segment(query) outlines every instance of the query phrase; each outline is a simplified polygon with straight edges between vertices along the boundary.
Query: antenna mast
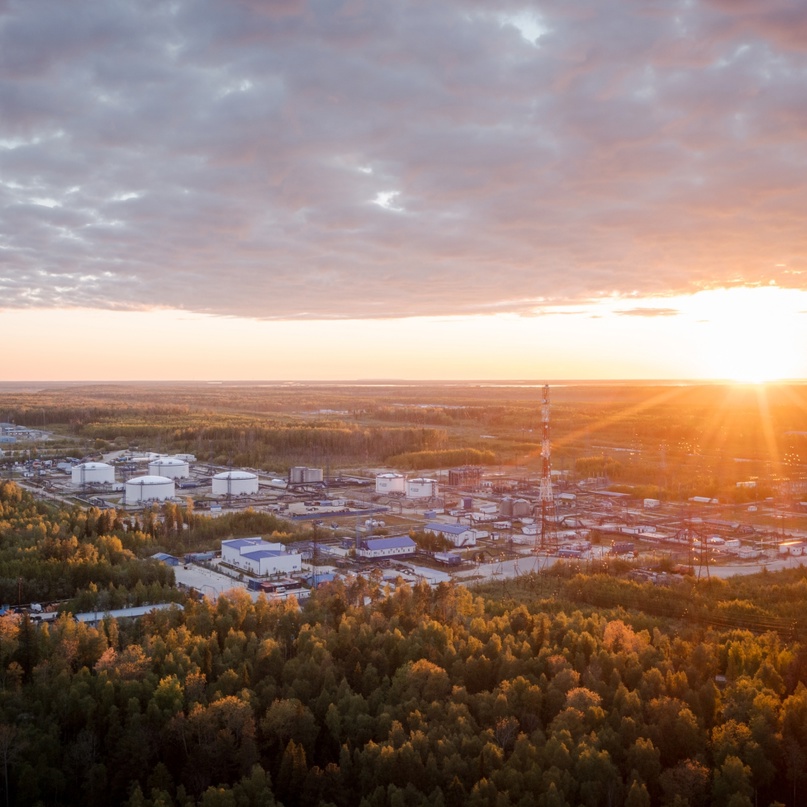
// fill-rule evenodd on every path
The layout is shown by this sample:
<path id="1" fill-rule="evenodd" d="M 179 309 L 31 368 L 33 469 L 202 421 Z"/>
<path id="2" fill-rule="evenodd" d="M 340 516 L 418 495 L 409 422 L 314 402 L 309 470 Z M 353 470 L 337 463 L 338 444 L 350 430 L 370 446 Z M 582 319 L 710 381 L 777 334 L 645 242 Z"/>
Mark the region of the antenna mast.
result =
<path id="1" fill-rule="evenodd" d="M 539 541 L 537 536 L 535 550 L 544 552 L 553 551 L 557 548 L 557 540 L 555 532 L 555 511 L 551 472 L 550 412 L 550 404 L 549 385 L 543 386 L 542 415 L 542 438 L 541 445 L 542 471 L 539 491 L 541 511 L 541 529 Z"/>

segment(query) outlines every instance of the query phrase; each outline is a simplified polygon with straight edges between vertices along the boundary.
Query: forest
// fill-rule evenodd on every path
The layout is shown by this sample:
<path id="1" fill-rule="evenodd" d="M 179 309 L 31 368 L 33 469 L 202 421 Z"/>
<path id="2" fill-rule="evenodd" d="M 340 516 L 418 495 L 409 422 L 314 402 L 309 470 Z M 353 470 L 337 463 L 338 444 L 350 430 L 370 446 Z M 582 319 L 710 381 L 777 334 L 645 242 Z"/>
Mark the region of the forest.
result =
<path id="1" fill-rule="evenodd" d="M 108 618 L 97 628 L 74 622 L 67 610 L 53 623 L 37 625 L 26 615 L 0 616 L 0 793 L 5 804 L 242 807 L 262 805 L 395 806 L 653 805 L 738 807 L 803 804 L 807 798 L 807 574 L 804 569 L 725 581 L 687 579 L 660 587 L 616 577 L 616 571 L 557 566 L 550 572 L 472 590 L 454 585 L 384 585 L 378 576 L 352 576 L 317 589 L 306 602 L 272 602 L 237 590 L 214 601 L 178 597 L 178 607 L 131 622 Z M 39 504 L 12 482 L 0 485 L 0 550 L 32 561 L 4 570 L 32 588 L 56 560 L 73 596 L 130 587 L 151 602 L 171 591 L 170 569 L 159 572 L 147 558 L 160 536 L 116 519 Z M 194 529 L 204 530 L 203 519 L 186 510 L 173 512 L 173 519 L 199 518 Z"/>
<path id="2" fill-rule="evenodd" d="M 167 453 L 192 453 L 202 462 L 261 469 L 282 474 L 295 465 L 316 465 L 333 474 L 386 466 L 407 470 L 430 470 L 468 463 L 536 474 L 540 470 L 541 384 L 463 384 L 205 385 L 181 384 L 74 385 L 26 391 L 0 391 L 0 420 L 53 431 L 52 448 L 70 446 L 87 455 L 131 447 Z M 704 494 L 732 503 L 775 495 L 791 481 L 799 479 L 807 459 L 807 433 L 803 428 L 807 387 L 796 385 L 749 387 L 727 385 L 567 384 L 551 386 L 551 425 L 553 468 L 579 479 L 597 475 L 622 488 L 673 502 Z M 758 486 L 754 494 L 736 484 L 751 480 Z M 46 444 L 21 447 L 30 452 L 46 452 Z"/>

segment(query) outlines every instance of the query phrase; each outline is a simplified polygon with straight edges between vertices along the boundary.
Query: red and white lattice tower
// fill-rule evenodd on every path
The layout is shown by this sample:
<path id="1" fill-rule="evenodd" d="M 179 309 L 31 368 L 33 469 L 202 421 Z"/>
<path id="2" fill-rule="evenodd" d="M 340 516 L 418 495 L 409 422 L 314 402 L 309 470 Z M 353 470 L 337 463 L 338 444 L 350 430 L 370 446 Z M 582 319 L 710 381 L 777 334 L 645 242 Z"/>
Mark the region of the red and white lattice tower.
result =
<path id="1" fill-rule="evenodd" d="M 542 414 L 542 434 L 541 447 L 542 469 L 539 491 L 541 514 L 541 526 L 540 535 L 536 536 L 535 551 L 554 551 L 557 547 L 557 537 L 555 531 L 555 507 L 552 487 L 551 466 L 550 415 L 549 386 L 545 385 L 543 389 Z"/>

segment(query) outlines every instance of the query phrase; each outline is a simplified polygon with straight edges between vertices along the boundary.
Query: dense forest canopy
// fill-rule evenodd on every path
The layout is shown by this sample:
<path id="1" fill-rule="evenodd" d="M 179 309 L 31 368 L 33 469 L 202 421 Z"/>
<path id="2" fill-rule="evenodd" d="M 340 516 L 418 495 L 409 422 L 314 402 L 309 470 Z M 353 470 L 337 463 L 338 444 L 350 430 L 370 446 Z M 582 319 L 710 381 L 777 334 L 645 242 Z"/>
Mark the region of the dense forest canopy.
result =
<path id="1" fill-rule="evenodd" d="M 97 628 L 75 623 L 67 613 L 52 624 L 34 625 L 26 615 L 0 617 L 0 798 L 19 805 L 331 805 L 496 805 L 705 805 L 724 807 L 803 803 L 807 796 L 807 652 L 804 626 L 807 580 L 804 569 L 732 581 L 682 581 L 670 589 L 617 580 L 610 574 L 582 574 L 562 564 L 556 571 L 472 591 L 449 584 L 386 587 L 378 576 L 353 576 L 318 589 L 300 608 L 295 601 L 272 602 L 236 591 L 215 601 L 182 599 L 184 609 L 155 613 L 136 622 L 106 620 Z M 10 542 L 16 555 L 39 555 L 42 540 L 66 551 L 63 567 L 85 566 L 88 577 L 114 581 L 121 569 L 136 568 L 151 536 L 115 542 L 116 520 L 100 525 L 94 514 L 55 510 L 36 503 L 13 483 L 1 485 L 0 547 Z M 707 623 L 699 617 L 717 611 L 728 617 L 727 627 Z M 43 522 L 45 536 L 32 526 L 27 545 L 19 527 Z M 675 602 L 687 606 L 670 615 Z"/>

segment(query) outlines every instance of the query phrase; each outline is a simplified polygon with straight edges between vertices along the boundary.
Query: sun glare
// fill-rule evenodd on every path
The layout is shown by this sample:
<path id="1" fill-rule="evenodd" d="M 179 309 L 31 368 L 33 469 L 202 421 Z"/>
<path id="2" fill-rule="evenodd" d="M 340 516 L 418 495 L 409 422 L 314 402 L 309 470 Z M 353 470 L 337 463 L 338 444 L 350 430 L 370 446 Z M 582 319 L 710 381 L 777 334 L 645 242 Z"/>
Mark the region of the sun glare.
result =
<path id="1" fill-rule="evenodd" d="M 804 317 L 805 292 L 769 286 L 765 287 L 743 287 L 703 291 L 692 296 L 686 306 L 687 312 L 703 325 L 703 360 L 708 371 L 714 378 L 747 383 L 761 383 L 794 377 L 798 374 L 801 359 L 796 332 L 800 330 L 799 319 Z"/>

